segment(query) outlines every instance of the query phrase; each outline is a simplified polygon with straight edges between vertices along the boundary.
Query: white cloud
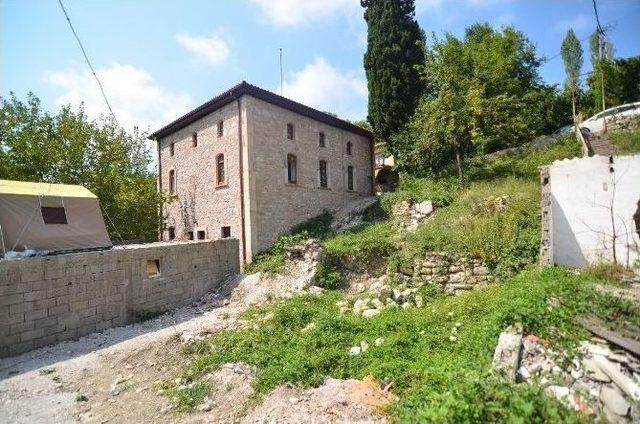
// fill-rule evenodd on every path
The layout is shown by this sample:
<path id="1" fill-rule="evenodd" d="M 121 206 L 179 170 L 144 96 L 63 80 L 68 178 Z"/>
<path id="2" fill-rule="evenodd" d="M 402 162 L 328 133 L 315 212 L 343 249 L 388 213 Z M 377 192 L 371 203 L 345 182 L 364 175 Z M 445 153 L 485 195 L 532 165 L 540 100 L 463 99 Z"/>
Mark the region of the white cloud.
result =
<path id="1" fill-rule="evenodd" d="M 335 15 L 340 13 L 352 14 L 357 11 L 362 12 L 359 0 L 248 0 L 260 7 L 262 12 L 271 23 L 280 26 L 297 26 L 304 23 L 321 20 Z"/>
<path id="2" fill-rule="evenodd" d="M 595 22 L 591 18 L 583 14 L 582 14 L 569 18 L 563 19 L 559 21 L 555 24 L 555 28 L 560 31 L 564 32 L 572 29 L 575 31 L 579 31 L 589 27 L 591 25 L 595 26 Z"/>
<path id="3" fill-rule="evenodd" d="M 363 71 L 348 71 L 336 69 L 321 58 L 317 58 L 312 62 L 307 64 L 302 70 L 292 73 L 283 84 L 283 92 L 284 96 L 320 110 L 336 113 L 342 117 L 350 119 L 363 119 L 366 115 L 367 99 L 368 93 L 366 80 Z"/>
<path id="4" fill-rule="evenodd" d="M 96 71 L 120 125 L 127 130 L 132 130 L 134 126 L 138 126 L 141 130 L 155 130 L 188 111 L 192 105 L 191 97 L 185 93 L 172 91 L 159 86 L 153 76 L 144 70 L 130 65 L 123 65 L 113 62 L 109 67 L 98 69 Z M 84 109 L 89 117 L 96 118 L 103 114 L 108 114 L 108 110 L 103 99 L 96 81 L 88 70 L 76 67 L 60 71 L 47 72 L 44 77 L 45 81 L 64 90 L 63 94 L 56 99 L 57 107 L 68 104 L 76 106 L 84 101 Z"/>
<path id="5" fill-rule="evenodd" d="M 227 59 L 229 57 L 230 51 L 228 44 L 222 37 L 214 35 L 212 36 L 194 36 L 187 33 L 181 33 L 176 36 L 176 41 L 191 53 L 199 60 L 212 65 L 218 65 L 224 63 Z"/>

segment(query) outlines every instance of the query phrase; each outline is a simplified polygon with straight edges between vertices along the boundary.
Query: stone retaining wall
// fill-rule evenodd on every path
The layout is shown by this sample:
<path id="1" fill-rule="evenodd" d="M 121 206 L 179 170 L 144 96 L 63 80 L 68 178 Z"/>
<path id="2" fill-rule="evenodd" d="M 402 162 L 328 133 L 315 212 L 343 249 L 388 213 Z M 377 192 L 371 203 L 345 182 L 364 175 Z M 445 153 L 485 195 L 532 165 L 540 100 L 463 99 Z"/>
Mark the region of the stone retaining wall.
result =
<path id="1" fill-rule="evenodd" d="M 423 259 L 417 260 L 414 266 L 412 277 L 415 279 L 428 281 L 439 285 L 445 292 L 452 293 L 465 290 L 470 290 L 479 285 L 489 283 L 492 278 L 487 267 L 480 258 L 469 257 L 443 252 L 427 252 Z"/>
<path id="2" fill-rule="evenodd" d="M 210 290 L 220 286 L 226 277 L 239 271 L 239 246 L 236 238 L 204 242 L 158 243 L 117 248 L 111 250 L 22 259 L 0 259 L 0 357 L 12 356 L 39 347 L 78 337 L 152 316 L 189 303 Z"/>

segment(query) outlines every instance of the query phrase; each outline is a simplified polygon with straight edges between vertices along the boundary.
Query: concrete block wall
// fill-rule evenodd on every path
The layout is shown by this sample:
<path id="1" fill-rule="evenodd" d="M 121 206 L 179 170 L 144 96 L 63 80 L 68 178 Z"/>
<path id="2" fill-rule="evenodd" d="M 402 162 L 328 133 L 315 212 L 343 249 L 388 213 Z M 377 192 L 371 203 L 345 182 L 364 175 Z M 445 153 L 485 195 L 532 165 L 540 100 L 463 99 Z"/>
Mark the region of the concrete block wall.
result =
<path id="1" fill-rule="evenodd" d="M 189 303 L 210 290 L 220 286 L 227 276 L 239 272 L 239 247 L 236 238 L 212 241 L 173 243 L 155 243 L 97 252 L 88 252 L 35 258 L 0 260 L 0 357 L 12 356 L 33 349 L 143 319 Z M 159 261 L 159 274 L 151 277 L 147 272 L 147 261 Z"/>

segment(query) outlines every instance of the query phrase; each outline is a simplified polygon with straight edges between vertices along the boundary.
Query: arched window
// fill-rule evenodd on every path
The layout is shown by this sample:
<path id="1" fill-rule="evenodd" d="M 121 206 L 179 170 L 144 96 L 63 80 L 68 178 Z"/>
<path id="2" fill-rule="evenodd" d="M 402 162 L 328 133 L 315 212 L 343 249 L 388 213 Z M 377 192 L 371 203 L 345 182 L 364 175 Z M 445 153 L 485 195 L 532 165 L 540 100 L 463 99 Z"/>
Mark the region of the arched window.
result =
<path id="1" fill-rule="evenodd" d="M 324 132 L 320 132 L 319 135 L 319 147 L 324 148 L 325 146 L 325 134 Z"/>
<path id="2" fill-rule="evenodd" d="M 216 157 L 216 179 L 217 185 L 222 185 L 226 183 L 225 168 L 224 158 L 224 154 L 218 154 Z"/>
<path id="3" fill-rule="evenodd" d="M 176 181 L 175 180 L 175 172 L 174 170 L 170 170 L 169 173 L 169 192 L 170 194 L 174 194 L 175 192 Z"/>
<path id="4" fill-rule="evenodd" d="M 352 145 L 351 141 L 348 141 L 346 145 L 346 153 L 347 155 L 351 155 L 352 153 Z"/>
<path id="5" fill-rule="evenodd" d="M 297 163 L 296 156 L 292 154 L 288 154 L 287 157 L 287 170 L 288 182 L 294 184 L 297 182 Z"/>
<path id="6" fill-rule="evenodd" d="M 319 177 L 320 187 L 324 188 L 328 188 L 327 167 L 327 162 L 324 160 L 320 160 L 319 163 Z"/>
<path id="7" fill-rule="evenodd" d="M 354 170 L 353 166 L 348 166 L 347 169 L 347 189 L 351 191 L 354 190 Z"/>

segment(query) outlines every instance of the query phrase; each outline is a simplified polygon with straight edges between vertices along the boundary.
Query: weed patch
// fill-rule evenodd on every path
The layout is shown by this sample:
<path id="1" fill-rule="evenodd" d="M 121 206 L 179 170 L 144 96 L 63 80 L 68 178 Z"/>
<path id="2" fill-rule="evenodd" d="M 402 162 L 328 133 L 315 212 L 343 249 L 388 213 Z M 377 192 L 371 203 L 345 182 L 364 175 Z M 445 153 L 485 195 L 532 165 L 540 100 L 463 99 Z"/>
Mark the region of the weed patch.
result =
<path id="1" fill-rule="evenodd" d="M 637 153 L 640 152 L 640 130 L 633 131 L 616 131 L 608 133 L 608 138 L 617 149 L 617 153 L 621 155 Z"/>
<path id="2" fill-rule="evenodd" d="M 570 348 L 589 334 L 575 322 L 577 317 L 588 312 L 604 318 L 615 312 L 617 317 L 638 323 L 638 306 L 596 291 L 593 279 L 556 268 L 528 270 L 500 284 L 456 296 L 435 296 L 422 308 L 404 310 L 388 309 L 370 320 L 338 312 L 336 302 L 342 298 L 339 292 L 331 291 L 319 296 L 298 296 L 261 309 L 272 314 L 272 318 L 258 326 L 221 333 L 199 344 L 183 376 L 187 382 L 197 382 L 201 376 L 228 362 L 241 362 L 257 366 L 258 372 L 254 385 L 257 393 L 266 393 L 279 384 L 293 383 L 303 387 L 320 385 L 326 375 L 336 378 L 362 378 L 369 374 L 394 382 L 394 391 L 401 399 L 389 410 L 398 421 L 465 422 L 572 422 L 581 418 L 543 394 L 539 389 L 512 385 L 492 379 L 489 375 L 493 351 L 500 331 L 509 325 L 521 322 L 526 332 L 548 339 L 552 345 Z M 359 344 L 365 340 L 371 347 L 359 355 L 348 355 L 350 348 Z M 453 327 L 457 327 L 457 337 L 454 342 L 449 339 Z M 550 298 L 557 300 L 557 306 L 550 306 Z M 383 338 L 379 347 L 373 341 Z M 316 325 L 302 332 L 311 323 Z"/>

